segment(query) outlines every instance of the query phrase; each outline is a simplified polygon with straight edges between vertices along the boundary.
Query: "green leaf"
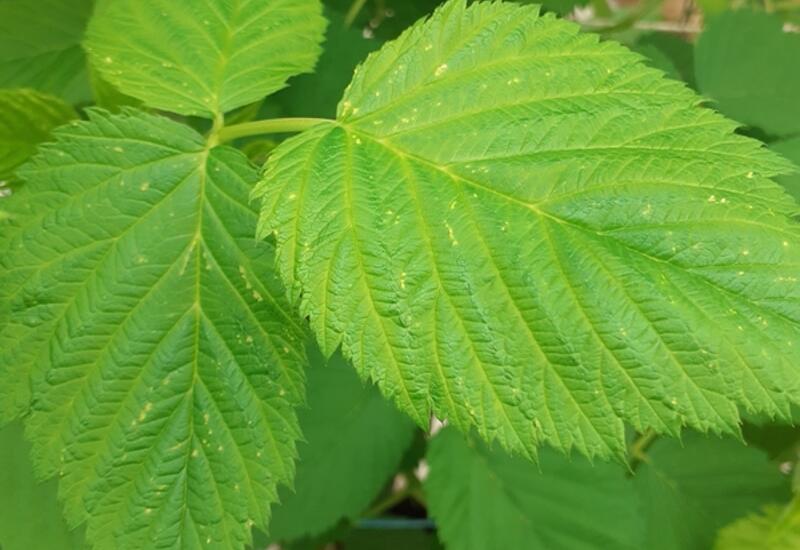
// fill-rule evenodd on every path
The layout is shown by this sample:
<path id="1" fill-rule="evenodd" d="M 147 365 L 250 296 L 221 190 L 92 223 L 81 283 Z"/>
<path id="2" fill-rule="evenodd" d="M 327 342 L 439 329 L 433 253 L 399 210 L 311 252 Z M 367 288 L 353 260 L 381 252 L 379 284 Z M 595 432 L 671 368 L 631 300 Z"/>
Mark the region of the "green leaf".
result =
<path id="1" fill-rule="evenodd" d="M 497 548 L 541 550 L 565 549 L 574 550 L 612 548 L 616 550 L 642 548 L 634 487 L 625 476 L 624 470 L 618 464 L 598 463 L 593 465 L 581 457 L 569 460 L 555 451 L 541 452 L 538 468 L 525 459 L 490 450 L 481 442 L 468 442 L 460 433 L 446 428 L 431 441 L 428 456 L 430 472 L 425 488 L 426 499 L 431 514 L 436 521 L 440 538 L 448 548 L 463 550 L 488 550 Z"/>
<path id="2" fill-rule="evenodd" d="M 216 0 L 190 0 L 178 2 L 171 0 L 117 0 L 99 5 L 87 29 L 86 48 L 92 63 L 109 82 L 126 94 L 137 98 L 154 107 L 182 114 L 212 117 L 253 102 L 283 87 L 290 76 L 312 70 L 319 54 L 325 25 L 320 0 L 237 0 L 233 2 L 220 2 Z"/>
<path id="3" fill-rule="evenodd" d="M 279 493 L 281 504 L 274 509 L 268 532 L 273 540 L 290 540 L 320 534 L 344 518 L 355 519 L 370 503 L 395 470 L 411 441 L 415 428 L 414 424 L 382 397 L 375 387 L 364 385 L 340 355 L 335 355 L 327 365 L 321 357 L 314 357 L 308 375 L 308 408 L 299 412 L 300 425 L 305 441 L 298 446 L 299 457 L 293 492 L 283 488 Z"/>
<path id="4" fill-rule="evenodd" d="M 721 112 L 745 124 L 758 127 L 770 134 L 783 135 L 800 132 L 800 72 L 797 68 L 797 61 L 800 56 L 800 36 L 782 31 L 783 24 L 779 16 L 745 10 L 727 12 L 710 19 L 696 46 L 696 78 L 700 92 L 711 99 Z"/>
<path id="5" fill-rule="evenodd" d="M 41 483 L 35 478 L 29 455 L 30 446 L 24 438 L 21 423 L 15 423 L 0 429 L 0 492 L 3 496 L 0 500 L 0 547 L 4 550 L 29 550 L 38 548 L 68 550 L 83 548 L 81 533 L 68 529 L 57 501 L 56 480 Z"/>
<path id="6" fill-rule="evenodd" d="M 767 502 L 786 500 L 788 487 L 785 479 L 762 451 L 744 446 L 741 442 L 731 439 L 710 438 L 694 433 L 685 435 L 683 444 L 673 440 L 660 440 L 655 442 L 648 452 L 646 461 L 638 471 L 635 479 L 647 526 L 647 540 L 641 547 L 656 550 L 705 550 L 711 547 L 718 529 L 737 518 L 754 511 Z"/>
<path id="7" fill-rule="evenodd" d="M 800 136 L 770 144 L 770 148 L 795 163 L 796 169 L 794 173 L 776 178 L 796 200 L 800 201 Z"/>
<path id="8" fill-rule="evenodd" d="M 16 90 L 0 90 L 0 180 L 6 180 L 11 178 L 15 169 L 33 154 L 38 144 L 48 139 L 52 129 L 65 123 L 78 116 L 73 109 L 57 98 L 31 90 L 18 89 Z"/>
<path id="9" fill-rule="evenodd" d="M 73 123 L 56 131 L 57 143 L 46 145 L 19 173 L 26 183 L 8 199 L 12 216 L 0 232 L 0 419 L 23 413 L 28 406 L 31 382 L 34 398 L 27 426 L 39 475 L 60 475 L 60 493 L 70 525 L 87 522 L 87 539 L 99 548 L 241 548 L 249 541 L 251 525 L 265 526 L 278 484 L 291 480 L 298 428 L 294 409 L 304 396 L 305 331 L 289 316 L 277 278 L 270 275 L 274 259 L 271 245 L 253 240 L 256 218 L 246 199 L 257 173 L 240 152 L 224 147 L 210 149 L 192 129 L 166 119 L 129 110 L 120 116 L 90 110 L 90 122 Z"/>
<path id="10" fill-rule="evenodd" d="M 800 548 L 800 500 L 796 499 L 787 507 L 774 505 L 766 506 L 760 514 L 754 514 L 738 520 L 720 531 L 714 549 L 719 550 L 784 550 Z"/>
<path id="11" fill-rule="evenodd" d="M 1 0 L 0 5 L 0 88 L 32 88 L 62 97 L 70 102 L 86 101 L 91 97 L 87 80 L 85 57 L 80 44 L 86 24 L 92 9 L 93 0 Z"/>
<path id="12" fill-rule="evenodd" d="M 262 200 L 260 235 L 276 234 L 280 272 L 303 316 L 308 316 L 323 351 L 330 355 L 339 345 L 361 374 L 371 378 L 422 426 L 432 412 L 464 430 L 474 426 L 483 438 L 532 456 L 540 443 L 593 455 L 624 455 L 624 421 L 638 429 L 675 434 L 683 424 L 702 430 L 738 432 L 738 406 L 788 417 L 790 404 L 800 401 L 796 362 L 800 338 L 800 230 L 791 217 L 799 208 L 769 177 L 790 170 L 787 162 L 734 132 L 735 124 L 697 105 L 700 99 L 684 86 L 639 63 L 639 56 L 528 6 L 452 1 L 373 55 L 359 69 L 341 103 L 337 120 L 320 124 L 276 148 L 254 195 Z"/>

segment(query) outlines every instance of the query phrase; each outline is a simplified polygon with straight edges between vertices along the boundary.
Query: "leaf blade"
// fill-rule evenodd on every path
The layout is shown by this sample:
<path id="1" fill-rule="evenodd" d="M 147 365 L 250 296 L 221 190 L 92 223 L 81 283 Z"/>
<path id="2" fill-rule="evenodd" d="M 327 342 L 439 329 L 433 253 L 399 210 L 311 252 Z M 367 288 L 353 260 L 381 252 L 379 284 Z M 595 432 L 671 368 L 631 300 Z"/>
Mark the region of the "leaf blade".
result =
<path id="1" fill-rule="evenodd" d="M 195 0 L 178 4 L 164 0 L 149 1 L 146 9 L 134 0 L 101 4 L 90 22 L 85 43 L 92 64 L 112 84 L 126 94 L 140 99 L 149 105 L 176 113 L 213 118 L 233 109 L 256 101 L 283 87 L 289 77 L 312 69 L 321 50 L 319 46 L 326 25 L 319 0 L 272 0 L 268 2 L 245 0 L 224 4 L 207 0 Z"/>
<path id="2" fill-rule="evenodd" d="M 752 141 L 733 135 L 734 124 L 698 106 L 699 98 L 680 84 L 665 79 L 621 46 L 579 33 L 576 26 L 537 14 L 536 8 L 452 1 L 376 53 L 360 67 L 340 104 L 337 122 L 319 126 L 279 146 L 265 167 L 265 177 L 254 193 L 263 200 L 259 235 L 276 234 L 281 274 L 327 354 L 340 344 L 362 374 L 372 378 L 423 426 L 430 413 L 532 456 L 542 442 L 591 455 L 624 455 L 623 421 L 662 433 L 677 433 L 684 424 L 704 431 L 737 432 L 739 406 L 785 416 L 800 394 L 785 345 L 798 345 L 800 314 L 797 295 L 798 225 L 791 218 L 798 206 L 768 177 L 788 171 L 790 166 Z M 771 334 L 756 334 L 766 324 Z"/>
<path id="3" fill-rule="evenodd" d="M 304 397 L 305 330 L 289 315 L 278 281 L 271 277 L 272 247 L 251 239 L 256 217 L 246 198 L 256 173 L 240 152 L 224 147 L 209 150 L 200 136 L 184 125 L 134 111 L 114 115 L 92 110 L 89 122 L 67 126 L 20 172 L 27 184 L 11 197 L 11 217 L 2 237 L 4 309 L 0 313 L 2 389 L 14 388 L 11 382 L 31 375 L 34 399 L 27 426 L 39 475 L 60 475 L 60 494 L 71 526 L 87 521 L 87 539 L 97 546 L 152 544 L 183 548 L 211 545 L 222 548 L 242 548 L 250 539 L 251 525 L 265 526 L 279 484 L 291 481 L 298 428 L 294 409 Z"/>

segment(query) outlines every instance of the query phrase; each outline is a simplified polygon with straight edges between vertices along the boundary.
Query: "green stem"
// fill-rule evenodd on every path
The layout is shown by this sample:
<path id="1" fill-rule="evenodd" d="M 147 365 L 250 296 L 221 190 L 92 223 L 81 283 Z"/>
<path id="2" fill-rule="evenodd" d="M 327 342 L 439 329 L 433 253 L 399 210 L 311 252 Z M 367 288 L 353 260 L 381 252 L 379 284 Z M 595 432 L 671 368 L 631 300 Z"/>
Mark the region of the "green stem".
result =
<path id="1" fill-rule="evenodd" d="M 219 142 L 226 142 L 238 138 L 262 134 L 287 133 L 300 132 L 318 124 L 325 122 L 332 122 L 328 119 L 314 118 L 276 118 L 237 124 L 219 129 L 217 133 L 217 138 Z"/>
<path id="2" fill-rule="evenodd" d="M 384 499 L 377 503 L 363 514 L 361 518 L 375 518 L 380 516 L 385 512 L 412 495 L 412 490 L 411 486 L 406 488 L 389 494 Z"/>
<path id="3" fill-rule="evenodd" d="M 346 28 L 351 26 L 366 3 L 366 0 L 354 0 L 349 9 L 345 17 L 344 24 Z"/>

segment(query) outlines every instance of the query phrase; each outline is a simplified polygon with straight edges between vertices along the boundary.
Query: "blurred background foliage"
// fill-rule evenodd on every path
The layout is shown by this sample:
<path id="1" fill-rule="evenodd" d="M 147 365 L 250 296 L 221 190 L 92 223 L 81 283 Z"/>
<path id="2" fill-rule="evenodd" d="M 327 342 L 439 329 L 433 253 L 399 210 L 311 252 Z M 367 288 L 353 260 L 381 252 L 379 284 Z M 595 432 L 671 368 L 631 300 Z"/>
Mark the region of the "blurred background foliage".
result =
<path id="1" fill-rule="evenodd" d="M 686 434 L 681 440 L 657 439 L 649 434 L 631 434 L 631 465 L 597 464 L 544 452 L 538 466 L 466 439 L 447 429 L 432 437 L 418 429 L 358 378 L 339 356 L 326 362 L 312 350 L 308 407 L 300 413 L 306 441 L 301 443 L 296 488 L 281 490 L 281 504 L 275 507 L 270 535 L 255 533 L 255 547 L 297 549 L 400 549 L 471 548 L 594 549 L 641 548 L 671 550 L 800 550 L 800 471 L 798 467 L 800 429 L 761 418 L 748 418 L 739 441 Z M 742 124 L 740 130 L 800 165 L 800 0 L 543 0 L 543 9 L 577 22 L 585 30 L 628 45 L 647 63 L 698 91 L 705 104 Z M 0 0 L 0 139 L 10 140 L 18 130 L 2 125 L 2 89 L 26 87 L 59 98 L 77 110 L 94 104 L 110 110 L 140 106 L 98 77 L 87 65 L 81 46 L 82 32 L 92 10 L 93 0 Z M 357 63 L 439 4 L 438 0 L 324 0 L 328 25 L 325 49 L 314 73 L 294 77 L 283 91 L 229 115 L 228 123 L 280 116 L 331 117 Z M 54 481 L 35 482 L 20 425 L 0 428 L 0 546 L 4 550 L 84 548 L 81 530 L 69 530 L 61 518 Z M 248 139 L 239 144 L 255 163 L 262 163 L 283 136 Z M 800 174 L 779 180 L 800 201 Z M 7 175 L 15 166 L 0 163 L 0 172 Z M 201 131 L 207 122 L 187 120 Z"/>

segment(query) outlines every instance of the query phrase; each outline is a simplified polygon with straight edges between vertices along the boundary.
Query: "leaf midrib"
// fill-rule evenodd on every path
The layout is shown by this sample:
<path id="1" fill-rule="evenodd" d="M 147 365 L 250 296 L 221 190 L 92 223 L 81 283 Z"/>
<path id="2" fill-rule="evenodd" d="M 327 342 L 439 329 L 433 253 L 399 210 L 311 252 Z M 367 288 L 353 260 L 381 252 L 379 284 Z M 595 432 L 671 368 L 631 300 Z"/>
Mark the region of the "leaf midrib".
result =
<path id="1" fill-rule="evenodd" d="M 563 218 L 541 209 L 537 203 L 529 203 L 490 187 L 480 182 L 454 172 L 447 167 L 413 153 L 400 148 L 389 140 L 371 134 L 342 122 L 334 122 L 348 132 L 373 142 L 392 152 L 397 156 L 409 158 L 444 174 L 453 181 L 461 181 L 474 188 L 497 197 L 504 202 L 511 203 L 528 210 L 543 218 L 549 219 L 557 223 L 603 239 L 610 238 L 616 243 L 628 250 L 651 261 L 668 266 L 690 275 L 696 280 L 713 289 L 731 296 L 737 300 L 742 300 L 760 310 L 763 306 L 746 297 L 737 294 L 687 269 L 668 260 L 656 257 L 631 246 L 627 243 L 604 233 Z M 789 323 L 795 322 L 779 312 L 766 308 L 765 313 L 773 318 Z M 661 148 L 645 148 L 647 150 L 666 150 Z M 701 150 L 687 150 L 699 153 L 708 153 Z"/>

